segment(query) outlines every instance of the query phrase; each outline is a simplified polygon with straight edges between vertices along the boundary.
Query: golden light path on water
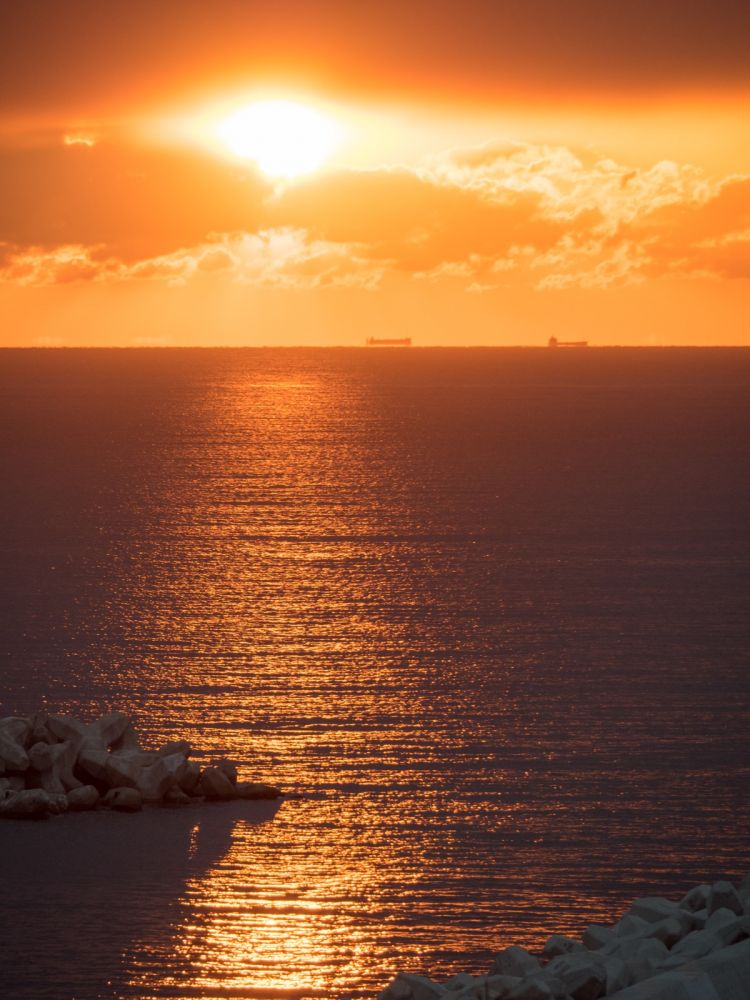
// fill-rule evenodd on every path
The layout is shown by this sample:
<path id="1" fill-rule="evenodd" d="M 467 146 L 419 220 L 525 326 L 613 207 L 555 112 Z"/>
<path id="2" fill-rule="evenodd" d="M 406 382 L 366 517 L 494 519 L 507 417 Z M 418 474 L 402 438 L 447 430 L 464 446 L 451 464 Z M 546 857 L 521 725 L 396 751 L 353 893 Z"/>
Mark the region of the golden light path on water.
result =
<path id="1" fill-rule="evenodd" d="M 270 781 L 293 793 L 274 812 L 239 804 L 127 819 L 132 842 L 106 861 L 118 906 L 130 916 L 87 959 L 92 980 L 109 977 L 117 997 L 372 996 L 401 968 L 441 977 L 488 968 L 495 951 L 511 942 L 538 948 L 550 932 L 579 934 L 588 922 L 609 922 L 636 894 L 675 893 L 744 864 L 748 769 L 741 750 L 748 715 L 742 651 L 746 631 L 733 507 L 738 482 L 722 469 L 736 468 L 745 392 L 667 367 L 645 378 L 637 356 L 625 370 L 600 354 L 576 361 L 540 353 L 421 352 L 414 356 L 352 352 L 135 352 L 98 361 L 96 386 L 80 357 L 46 392 L 37 448 L 62 469 L 82 467 L 71 496 L 55 493 L 74 559 L 58 536 L 56 608 L 47 615 L 44 646 L 34 647 L 37 612 L 16 612 L 27 658 L 15 705 L 36 700 L 80 716 L 118 707 L 133 714 L 146 745 L 188 737 L 199 759 L 228 755 L 250 779 Z M 78 921 L 97 910 L 106 888 L 94 881 L 80 893 Z M 708 464 L 707 472 L 686 464 L 685 443 Z M 46 523 L 30 508 L 37 534 Z"/>

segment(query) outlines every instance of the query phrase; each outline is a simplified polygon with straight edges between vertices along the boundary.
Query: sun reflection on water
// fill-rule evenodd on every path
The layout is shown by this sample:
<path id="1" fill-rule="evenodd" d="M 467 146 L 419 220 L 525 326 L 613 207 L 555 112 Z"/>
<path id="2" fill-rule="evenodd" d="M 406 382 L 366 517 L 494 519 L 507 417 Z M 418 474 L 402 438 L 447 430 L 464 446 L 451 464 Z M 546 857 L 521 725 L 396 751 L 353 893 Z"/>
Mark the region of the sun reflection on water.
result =
<path id="1" fill-rule="evenodd" d="M 34 579 L 62 593 L 59 617 L 35 596 L 22 628 L 39 655 L 18 651 L 24 693 L 35 677 L 57 710 L 94 714 L 105 706 L 132 712 L 147 745 L 185 736 L 199 757 L 234 757 L 245 776 L 296 791 L 266 823 L 251 825 L 220 807 L 185 817 L 164 884 L 120 886 L 135 914 L 116 995 L 144 998 L 300 995 L 374 995 L 400 967 L 440 976 L 487 969 L 494 951 L 513 942 L 537 948 L 551 931 L 576 934 L 589 922 L 607 922 L 634 894 L 672 893 L 732 870 L 745 850 L 748 770 L 741 753 L 747 722 L 746 626 L 734 536 L 700 514 L 732 494 L 726 481 L 692 485 L 663 470 L 692 468 L 679 448 L 710 431 L 712 448 L 736 448 L 738 420 L 722 384 L 700 410 L 700 392 L 670 377 L 610 399 L 600 386 L 623 384 L 623 370 L 600 353 L 576 361 L 508 352 L 501 363 L 464 353 L 230 352 L 126 356 L 130 377 L 99 371 L 96 394 L 82 375 L 44 396 L 56 419 L 41 427 L 39 448 L 60 450 L 64 467 L 83 461 L 70 442 L 84 440 L 88 463 L 64 497 L 66 517 L 32 518 L 31 538 L 52 524 L 71 535 L 42 542 Z M 49 551 L 62 567 L 67 546 L 77 554 L 67 577 L 48 573 Z M 59 661 L 69 672 L 51 693 L 48 665 Z M 45 613 L 51 618 L 46 647 L 31 642 Z M 593 367 L 566 375 L 548 368 L 568 364 Z M 77 412 L 64 409 L 74 385 Z M 642 462 L 654 463 L 644 488 Z M 702 844 L 716 845 L 707 863 Z"/>

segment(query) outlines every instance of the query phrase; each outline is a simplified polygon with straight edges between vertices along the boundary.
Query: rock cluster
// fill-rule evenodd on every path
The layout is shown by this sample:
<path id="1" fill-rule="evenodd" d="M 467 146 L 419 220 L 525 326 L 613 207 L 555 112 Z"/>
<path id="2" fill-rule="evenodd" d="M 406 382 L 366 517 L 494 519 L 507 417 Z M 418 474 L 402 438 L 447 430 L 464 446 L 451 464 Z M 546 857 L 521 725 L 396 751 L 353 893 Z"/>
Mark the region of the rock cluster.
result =
<path id="1" fill-rule="evenodd" d="M 279 797 L 282 791 L 270 785 L 238 781 L 237 766 L 229 760 L 217 760 L 202 768 L 190 758 L 191 746 L 185 740 L 170 743 L 153 752 L 145 751 L 140 747 L 131 719 L 123 713 L 111 713 L 88 725 L 67 717 L 38 713 L 30 717 L 9 717 L 0 719 L 0 818 L 40 818 L 70 810 L 89 810 L 100 805 L 123 811 L 138 811 L 146 803 L 178 805 L 197 800 L 270 799 Z"/>
<path id="2" fill-rule="evenodd" d="M 560 935 L 551 936 L 538 956 L 514 945 L 497 954 L 488 975 L 477 977 L 462 973 L 442 984 L 421 976 L 401 973 L 379 994 L 379 1000 L 598 1000 L 607 996 L 623 1000 L 691 1000 L 700 998 L 750 1000 L 750 875 L 737 887 L 726 881 L 696 886 L 678 902 L 659 897 L 638 898 L 614 926 L 591 925 L 579 941 Z"/>

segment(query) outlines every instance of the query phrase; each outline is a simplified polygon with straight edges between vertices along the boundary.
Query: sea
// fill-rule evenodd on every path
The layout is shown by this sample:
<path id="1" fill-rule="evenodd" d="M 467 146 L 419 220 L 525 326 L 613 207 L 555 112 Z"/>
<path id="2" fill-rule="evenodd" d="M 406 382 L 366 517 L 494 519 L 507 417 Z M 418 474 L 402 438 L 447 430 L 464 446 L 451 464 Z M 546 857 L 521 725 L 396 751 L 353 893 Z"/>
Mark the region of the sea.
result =
<path id="1" fill-rule="evenodd" d="M 486 972 L 496 952 L 512 943 L 538 950 L 553 931 L 578 936 L 590 922 L 612 923 L 637 895 L 680 896 L 696 883 L 741 878 L 750 868 L 750 349 L 364 349 L 2 350 L 0 363 L 0 715 L 54 712 L 88 720 L 115 709 L 131 714 L 144 747 L 187 738 L 199 762 L 229 756 L 246 779 L 276 783 L 287 793 L 282 800 L 149 809 L 140 814 L 70 814 L 40 823 L 0 822 L 0 991 L 4 998 L 372 998 L 402 969 L 445 980 L 457 971 Z"/>

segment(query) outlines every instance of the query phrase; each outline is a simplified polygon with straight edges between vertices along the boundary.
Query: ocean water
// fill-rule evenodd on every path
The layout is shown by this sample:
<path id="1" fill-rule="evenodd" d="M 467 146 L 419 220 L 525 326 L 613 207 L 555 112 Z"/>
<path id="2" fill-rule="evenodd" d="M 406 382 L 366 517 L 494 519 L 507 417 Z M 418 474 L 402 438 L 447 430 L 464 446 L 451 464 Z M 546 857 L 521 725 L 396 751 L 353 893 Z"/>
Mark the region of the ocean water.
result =
<path id="1" fill-rule="evenodd" d="M 115 708 L 132 713 L 145 744 L 188 737 L 200 757 L 231 755 L 246 777 L 272 781 L 295 793 L 278 804 L 227 804 L 122 816 L 99 814 L 0 826 L 0 965 L 4 998 L 372 996 L 401 968 L 439 976 L 486 969 L 495 951 L 514 942 L 538 949 L 550 932 L 579 934 L 589 922 L 613 920 L 636 894 L 680 894 L 695 883 L 750 870 L 750 611 L 750 350 L 411 350 L 0 351 L 0 715 L 46 710 L 88 718 Z"/>

